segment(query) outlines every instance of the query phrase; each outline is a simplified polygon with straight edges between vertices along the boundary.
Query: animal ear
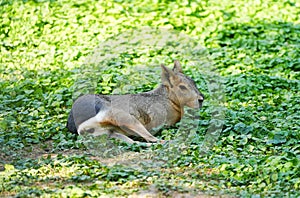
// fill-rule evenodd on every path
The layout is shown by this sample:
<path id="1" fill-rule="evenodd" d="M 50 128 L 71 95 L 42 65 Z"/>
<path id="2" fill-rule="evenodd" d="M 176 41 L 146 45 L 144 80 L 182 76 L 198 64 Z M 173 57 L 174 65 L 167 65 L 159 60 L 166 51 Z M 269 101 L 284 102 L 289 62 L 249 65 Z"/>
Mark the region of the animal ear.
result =
<path id="1" fill-rule="evenodd" d="M 179 61 L 177 60 L 174 61 L 174 66 L 173 71 L 179 73 L 183 73 L 181 65 Z"/>
<path id="2" fill-rule="evenodd" d="M 162 72 L 161 76 L 162 80 L 162 84 L 172 88 L 175 80 L 177 79 L 177 77 L 174 72 L 175 71 L 173 71 L 165 66 L 166 65 L 161 64 Z"/>

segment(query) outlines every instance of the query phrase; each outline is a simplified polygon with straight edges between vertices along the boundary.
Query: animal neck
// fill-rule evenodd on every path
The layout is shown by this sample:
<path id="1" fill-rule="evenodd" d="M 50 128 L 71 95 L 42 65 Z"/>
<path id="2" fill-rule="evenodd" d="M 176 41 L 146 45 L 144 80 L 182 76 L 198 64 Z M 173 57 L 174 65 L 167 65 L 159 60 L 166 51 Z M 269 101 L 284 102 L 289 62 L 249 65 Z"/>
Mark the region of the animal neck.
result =
<path id="1" fill-rule="evenodd" d="M 171 93 L 167 86 L 161 84 L 159 87 L 152 91 L 155 92 L 157 94 L 162 96 L 166 98 L 168 102 L 169 105 L 168 106 L 172 108 L 175 112 L 180 115 L 180 120 L 182 116 L 183 118 L 184 111 L 183 107 L 180 103 L 178 99 L 175 95 Z"/>

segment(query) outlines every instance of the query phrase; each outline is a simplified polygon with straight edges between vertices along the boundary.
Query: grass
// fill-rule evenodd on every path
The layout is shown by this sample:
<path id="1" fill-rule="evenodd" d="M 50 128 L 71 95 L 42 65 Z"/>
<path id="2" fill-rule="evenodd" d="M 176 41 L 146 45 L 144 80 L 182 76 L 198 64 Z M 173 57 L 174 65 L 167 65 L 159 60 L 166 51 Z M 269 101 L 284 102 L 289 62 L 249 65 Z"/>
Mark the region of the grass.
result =
<path id="1" fill-rule="evenodd" d="M 140 196 L 144 193 L 154 197 L 164 197 L 180 195 L 199 195 L 233 197 L 298 197 L 300 185 L 300 127 L 299 123 L 300 113 L 300 32 L 299 3 L 295 1 L 207 1 L 192 2 L 188 1 L 108 1 L 100 2 L 91 0 L 79 1 L 15 1 L 1 0 L 0 5 L 0 142 L 0 196 L 33 197 L 97 197 L 101 196 L 122 197 L 131 195 Z M 173 141 L 169 144 L 145 148 L 135 145 L 128 145 L 115 141 L 106 141 L 106 137 L 99 138 L 95 143 L 98 147 L 93 148 L 85 144 L 85 139 L 68 132 L 65 127 L 68 113 L 74 100 L 79 94 L 93 92 L 106 94 L 137 93 L 153 89 L 160 80 L 159 63 L 170 65 L 174 59 L 180 60 L 184 67 L 184 72 L 193 78 L 206 99 L 200 112 L 192 112 L 178 125 L 161 131 L 159 138 Z"/>

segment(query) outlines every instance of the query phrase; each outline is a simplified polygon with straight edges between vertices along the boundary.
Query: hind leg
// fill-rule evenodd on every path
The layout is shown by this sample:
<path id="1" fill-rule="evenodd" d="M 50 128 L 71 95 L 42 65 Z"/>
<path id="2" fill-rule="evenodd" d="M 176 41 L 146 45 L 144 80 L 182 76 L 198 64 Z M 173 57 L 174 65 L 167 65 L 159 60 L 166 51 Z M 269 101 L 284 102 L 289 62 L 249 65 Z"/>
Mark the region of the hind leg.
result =
<path id="1" fill-rule="evenodd" d="M 120 140 L 129 144 L 135 144 L 133 143 L 145 145 L 149 147 L 150 146 L 154 143 L 145 143 L 137 141 L 135 141 L 129 137 L 121 133 L 117 132 L 112 132 L 111 130 L 99 127 L 95 127 L 97 128 L 91 128 L 87 130 L 84 131 L 95 137 L 103 135 L 108 135 L 109 138 L 115 138 Z"/>
<path id="2" fill-rule="evenodd" d="M 121 132 L 123 134 L 141 137 L 145 139 L 148 142 L 158 142 L 158 139 L 151 134 L 142 124 L 142 123 L 129 113 L 119 109 L 113 109 L 107 116 L 105 121 L 103 122 L 110 123 L 110 125 L 115 127 L 119 129 Z"/>
<path id="3" fill-rule="evenodd" d="M 115 132 L 112 132 L 109 136 L 110 138 L 114 138 L 119 139 L 127 143 L 132 144 L 137 142 L 133 140 L 127 136 L 123 134 Z"/>
<path id="4" fill-rule="evenodd" d="M 121 140 L 129 144 L 135 144 L 133 143 L 144 145 L 148 147 L 154 144 L 152 143 L 146 143 L 132 140 L 132 139 L 125 135 L 120 133 L 114 132 L 112 133 L 111 133 L 109 137 L 112 138 L 120 139 Z"/>

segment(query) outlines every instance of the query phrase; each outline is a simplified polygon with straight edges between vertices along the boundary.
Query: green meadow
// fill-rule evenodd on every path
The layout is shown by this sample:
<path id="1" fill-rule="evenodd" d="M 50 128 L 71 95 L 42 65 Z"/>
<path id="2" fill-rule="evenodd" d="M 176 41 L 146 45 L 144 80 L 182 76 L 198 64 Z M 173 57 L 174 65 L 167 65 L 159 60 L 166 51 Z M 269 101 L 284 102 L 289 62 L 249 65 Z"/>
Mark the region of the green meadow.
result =
<path id="1" fill-rule="evenodd" d="M 38 0 L 0 0 L 0 197 L 189 197 L 300 197 L 300 2 L 295 0 L 171 1 L 154 1 Z M 175 126 L 162 129 L 157 137 L 169 141 L 164 145 L 156 144 L 148 148 L 141 145 L 129 145 L 103 136 L 91 140 L 71 133 L 66 128 L 66 121 L 74 100 L 82 93 L 112 94 L 139 93 L 154 89 L 160 82 L 160 63 L 171 67 L 174 60 L 180 60 L 186 75 L 192 77 L 200 91 L 206 96 L 201 110 L 187 110 L 185 118 Z"/>

